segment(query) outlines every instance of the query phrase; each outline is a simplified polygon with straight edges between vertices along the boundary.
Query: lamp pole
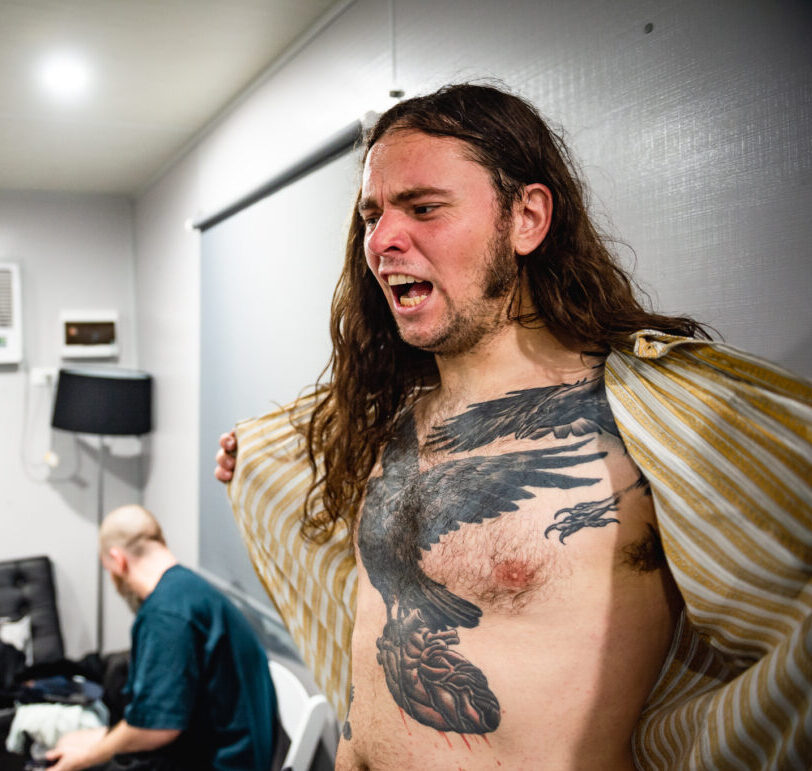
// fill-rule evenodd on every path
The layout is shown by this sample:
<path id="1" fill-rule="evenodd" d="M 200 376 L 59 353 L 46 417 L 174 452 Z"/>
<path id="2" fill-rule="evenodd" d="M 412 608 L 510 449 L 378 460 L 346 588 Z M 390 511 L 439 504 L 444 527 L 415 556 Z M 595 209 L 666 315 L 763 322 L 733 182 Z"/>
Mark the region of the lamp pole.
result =
<path id="1" fill-rule="evenodd" d="M 104 515 L 104 488 L 105 436 L 139 436 L 152 431 L 151 376 L 141 371 L 116 368 L 99 369 L 77 368 L 60 368 L 51 425 L 55 428 L 83 434 L 99 435 L 97 481 L 97 528 L 101 527 Z M 98 554 L 97 568 L 96 648 L 99 654 L 103 653 L 104 641 L 103 623 L 104 569 Z"/>
<path id="2" fill-rule="evenodd" d="M 99 553 L 97 555 L 97 597 L 96 620 L 96 650 L 99 656 L 102 656 L 103 640 L 103 575 L 104 571 Z M 97 534 L 99 533 L 104 513 L 103 486 L 104 454 L 104 436 L 100 434 L 99 439 L 98 477 L 97 482 Z M 97 544 L 96 552 L 100 551 Z"/>

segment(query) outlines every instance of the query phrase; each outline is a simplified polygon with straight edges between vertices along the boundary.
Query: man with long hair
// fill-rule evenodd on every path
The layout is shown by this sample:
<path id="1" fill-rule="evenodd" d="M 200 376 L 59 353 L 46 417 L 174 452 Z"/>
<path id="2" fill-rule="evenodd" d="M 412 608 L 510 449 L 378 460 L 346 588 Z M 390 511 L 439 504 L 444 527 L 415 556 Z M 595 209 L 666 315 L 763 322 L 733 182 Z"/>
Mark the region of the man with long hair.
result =
<path id="1" fill-rule="evenodd" d="M 365 140 L 363 178 L 330 321 L 333 346 L 327 387 L 319 391 L 305 430 L 314 477 L 306 498 L 302 531 L 311 541 L 328 542 L 340 525 L 352 532 L 358 575 L 352 650 L 351 706 L 338 751 L 336 768 L 631 768 L 646 755 L 633 739 L 670 662 L 690 659 L 674 642 L 687 639 L 682 584 L 676 585 L 664 552 L 661 532 L 663 512 L 682 510 L 648 482 L 675 443 L 651 460 L 646 443 L 620 427 L 618 412 L 635 408 L 607 395 L 607 356 L 631 347 L 648 358 L 708 338 L 701 325 L 687 317 L 661 315 L 645 309 L 587 212 L 584 191 L 562 142 L 526 101 L 491 86 L 458 85 L 400 103 L 382 115 Z M 218 458 L 217 478 L 228 480 L 234 468 L 234 436 L 225 435 Z M 707 664 L 714 686 L 732 679 L 734 670 Z M 611 381 L 623 377 L 617 364 Z"/>

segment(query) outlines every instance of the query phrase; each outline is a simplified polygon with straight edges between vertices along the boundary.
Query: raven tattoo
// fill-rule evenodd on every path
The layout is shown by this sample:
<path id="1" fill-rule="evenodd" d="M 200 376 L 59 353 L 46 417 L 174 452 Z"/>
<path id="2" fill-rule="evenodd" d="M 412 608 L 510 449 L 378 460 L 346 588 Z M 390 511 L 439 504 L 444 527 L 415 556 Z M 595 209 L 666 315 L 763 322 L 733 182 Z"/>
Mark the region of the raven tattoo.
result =
<path id="1" fill-rule="evenodd" d="M 578 474 L 577 468 L 605 457 L 608 452 L 587 447 L 602 433 L 623 443 L 607 402 L 602 371 L 596 376 L 568 384 L 510 392 L 501 398 L 474 405 L 432 429 L 425 444 L 429 450 L 466 454 L 505 437 L 536 440 L 551 434 L 563 442 L 552 447 L 450 459 L 420 472 L 418 439 L 412 412 L 404 413 L 381 457 L 382 474 L 370 479 L 357 534 L 359 552 L 370 581 L 385 602 L 387 618 L 377 644 L 377 662 L 382 666 L 389 691 L 404 712 L 423 724 L 444 731 L 482 734 L 496 730 L 501 720 L 500 706 L 482 671 L 453 648 L 460 643 L 458 629 L 477 627 L 482 609 L 425 575 L 420 561 L 446 533 L 518 510 L 520 501 L 536 497 L 532 490 L 589 488 L 602 480 Z M 642 474 L 632 485 L 598 501 L 585 500 L 555 513 L 544 537 L 556 533 L 561 544 L 582 528 L 602 528 L 619 521 L 615 516 L 623 496 L 634 488 L 649 488 Z"/>
<path id="2" fill-rule="evenodd" d="M 472 405 L 464 412 L 447 420 L 443 425 L 434 428 L 426 441 L 430 449 L 457 452 L 469 451 L 485 445 L 499 438 L 512 435 L 517 439 L 539 439 L 552 433 L 556 438 L 577 437 L 604 433 L 621 439 L 606 397 L 605 385 L 602 372 L 598 377 L 584 379 L 574 383 L 508 392 L 505 397 Z"/>
<path id="3" fill-rule="evenodd" d="M 418 467 L 418 443 L 413 417 L 407 413 L 382 455 L 382 476 L 371 478 L 358 531 L 359 552 L 370 581 L 386 603 L 387 621 L 377 642 L 378 660 L 384 670 L 387 685 L 397 704 L 414 719 L 439 730 L 463 733 L 487 733 L 499 727 L 500 706 L 481 671 L 451 647 L 459 643 L 458 627 L 471 628 L 478 625 L 482 610 L 428 577 L 421 569 L 421 552 L 430 550 L 442 536 L 466 523 L 474 524 L 518 509 L 517 501 L 535 497 L 527 488 L 569 489 L 594 485 L 600 478 L 570 475 L 565 471 L 604 457 L 606 452 L 582 453 L 590 438 L 558 447 L 460 459 L 441 463 L 421 473 Z"/>

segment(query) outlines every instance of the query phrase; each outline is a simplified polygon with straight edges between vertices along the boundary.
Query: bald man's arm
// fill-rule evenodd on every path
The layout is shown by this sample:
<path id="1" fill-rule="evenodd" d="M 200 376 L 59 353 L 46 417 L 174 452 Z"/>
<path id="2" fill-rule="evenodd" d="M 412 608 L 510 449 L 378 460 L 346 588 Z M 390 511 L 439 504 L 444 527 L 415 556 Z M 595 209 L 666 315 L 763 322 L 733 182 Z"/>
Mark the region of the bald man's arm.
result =
<path id="1" fill-rule="evenodd" d="M 165 730 L 147 729 L 131 726 L 122 720 L 114 728 L 100 736 L 91 737 L 90 732 L 80 732 L 65 735 L 45 757 L 49 760 L 59 760 L 51 767 L 52 771 L 77 771 L 108 762 L 115 754 L 149 751 L 155 750 L 167 745 L 176 739 L 181 734 L 179 730 Z"/>

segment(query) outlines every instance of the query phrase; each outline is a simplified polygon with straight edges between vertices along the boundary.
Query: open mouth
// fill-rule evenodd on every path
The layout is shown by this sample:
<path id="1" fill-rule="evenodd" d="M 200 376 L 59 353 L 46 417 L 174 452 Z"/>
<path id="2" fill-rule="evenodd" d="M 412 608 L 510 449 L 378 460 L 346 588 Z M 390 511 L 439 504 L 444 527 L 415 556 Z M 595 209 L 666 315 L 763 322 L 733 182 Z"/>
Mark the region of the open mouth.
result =
<path id="1" fill-rule="evenodd" d="M 418 305 L 425 301 L 431 293 L 433 288 L 431 282 L 421 280 L 413 276 L 405 274 L 391 274 L 385 278 L 392 291 L 398 305 L 405 307 L 413 307 Z"/>

